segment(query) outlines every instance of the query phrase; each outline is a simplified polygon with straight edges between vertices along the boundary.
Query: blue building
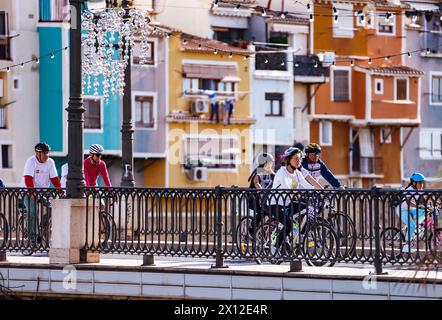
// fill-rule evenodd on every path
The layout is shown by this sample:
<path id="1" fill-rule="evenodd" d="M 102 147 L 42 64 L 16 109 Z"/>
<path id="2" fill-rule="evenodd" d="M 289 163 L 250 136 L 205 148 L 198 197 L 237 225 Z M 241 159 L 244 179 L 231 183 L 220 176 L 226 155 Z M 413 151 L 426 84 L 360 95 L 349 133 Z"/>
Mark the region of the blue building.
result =
<path id="1" fill-rule="evenodd" d="M 158 160 L 163 161 L 165 157 L 166 139 L 166 82 L 165 78 L 167 62 L 165 58 L 166 38 L 166 33 L 158 31 L 152 35 L 150 43 L 150 58 L 146 65 L 140 65 L 138 56 L 139 48 L 138 44 L 134 47 L 132 59 L 132 109 L 134 129 L 134 175 L 137 186 L 145 185 L 143 170 L 149 158 L 148 165 Z M 50 144 L 52 149 L 52 153 L 59 172 L 62 165 L 67 162 L 67 109 L 69 98 L 69 50 L 63 50 L 53 55 L 53 59 L 42 60 L 40 64 L 39 115 L 40 139 Z M 113 185 L 119 186 L 122 173 L 121 150 L 122 97 L 111 94 L 107 102 L 103 99 L 101 84 L 99 90 L 99 96 L 94 96 L 93 91 L 84 93 L 83 100 L 85 109 L 84 118 L 84 153 L 86 157 L 90 145 L 96 143 L 102 144 L 105 150 L 103 159 L 107 164 Z M 67 12 L 67 0 L 58 1 L 40 0 L 38 29 L 39 39 L 40 55 L 45 55 L 69 47 L 69 23 L 66 18 Z"/>

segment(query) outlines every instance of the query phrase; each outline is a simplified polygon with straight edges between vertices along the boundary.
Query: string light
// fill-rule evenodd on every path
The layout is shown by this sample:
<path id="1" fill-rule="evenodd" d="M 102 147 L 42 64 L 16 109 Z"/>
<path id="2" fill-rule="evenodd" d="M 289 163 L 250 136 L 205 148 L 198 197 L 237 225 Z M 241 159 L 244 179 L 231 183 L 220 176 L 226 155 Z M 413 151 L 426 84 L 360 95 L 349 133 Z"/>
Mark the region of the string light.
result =
<path id="1" fill-rule="evenodd" d="M 332 8 L 334 13 L 337 14 L 337 10 L 336 7 L 333 6 Z"/>
<path id="2" fill-rule="evenodd" d="M 37 57 L 35 61 L 37 65 L 38 63 L 39 65 L 40 61 Z"/>
<path id="3" fill-rule="evenodd" d="M 285 63 L 282 59 L 281 64 L 282 67 L 283 65 L 284 67 Z"/>
<path id="4" fill-rule="evenodd" d="M 22 62 L 20 66 L 23 70 L 24 67 L 24 63 Z"/>
<path id="5" fill-rule="evenodd" d="M 299 66 L 299 64 L 297 63 L 295 63 L 295 67 L 298 68 Z"/>
<path id="6" fill-rule="evenodd" d="M 261 10 L 261 14 L 264 18 L 266 16 L 266 12 L 264 8 L 262 8 Z"/>
<path id="7" fill-rule="evenodd" d="M 229 58 L 232 58 L 233 57 L 233 53 L 231 52 L 230 51 Z"/>
<path id="8" fill-rule="evenodd" d="M 312 22 L 314 21 L 314 18 L 313 14 L 310 14 L 310 16 L 309 21 Z"/>
<path id="9" fill-rule="evenodd" d="M 9 73 L 11 69 L 10 69 L 9 65 L 6 69 L 7 73 Z"/>
<path id="10" fill-rule="evenodd" d="M 166 36 L 167 39 L 171 38 L 170 37 L 170 33 L 167 33 Z"/>
<path id="11" fill-rule="evenodd" d="M 354 64 L 354 62 L 355 61 L 351 60 L 350 64 L 353 68 Z"/>
<path id="12" fill-rule="evenodd" d="M 214 3 L 214 7 L 218 7 L 218 4 L 219 0 L 215 0 Z"/>
<path id="13" fill-rule="evenodd" d="M 386 15 L 385 20 L 387 23 L 390 22 L 391 13 L 389 12 L 387 12 Z"/>
<path id="14" fill-rule="evenodd" d="M 390 57 L 391 56 L 385 56 L 384 59 L 386 61 L 388 61 Z"/>
<path id="15" fill-rule="evenodd" d="M 265 58 L 264 63 L 267 64 L 268 62 L 267 58 L 266 60 Z"/>
<path id="16" fill-rule="evenodd" d="M 184 46 L 185 45 L 187 44 L 187 40 L 185 38 L 183 41 Z"/>
<path id="17" fill-rule="evenodd" d="M 55 58 L 54 52 L 53 54 L 52 52 L 50 58 L 53 59 Z"/>
<path id="18" fill-rule="evenodd" d="M 431 52 L 429 48 L 426 49 L 426 53 L 428 56 Z"/>
<path id="19" fill-rule="evenodd" d="M 216 49 L 214 49 L 214 54 L 218 54 L 218 50 Z"/>
<path id="20" fill-rule="evenodd" d="M 248 59 L 248 56 L 244 56 L 243 59 L 246 60 Z"/>
<path id="21" fill-rule="evenodd" d="M 417 20 L 417 15 L 413 15 L 412 17 L 412 21 L 414 24 Z"/>
<path id="22" fill-rule="evenodd" d="M 411 58 L 412 56 L 410 52 L 407 53 L 408 58 Z"/>
<path id="23" fill-rule="evenodd" d="M 372 59 L 370 58 L 369 57 L 368 64 L 372 64 Z"/>
<path id="24" fill-rule="evenodd" d="M 200 43 L 198 46 L 199 51 L 200 50 L 201 50 L 202 47 Z"/>
<path id="25" fill-rule="evenodd" d="M 334 60 L 332 63 L 332 68 L 335 68 L 336 67 L 336 63 Z"/>
<path id="26" fill-rule="evenodd" d="M 338 15 L 335 15 L 334 18 L 334 22 L 335 24 L 338 23 Z"/>
<path id="27" fill-rule="evenodd" d="M 238 11 L 240 8 L 240 4 L 237 4 L 234 10 L 234 11 Z"/>
<path id="28" fill-rule="evenodd" d="M 314 68 L 317 68 L 318 66 L 317 60 L 316 62 L 315 60 Z"/>
<path id="29" fill-rule="evenodd" d="M 310 3 L 307 3 L 307 12 L 311 12 L 311 7 Z"/>
<path id="30" fill-rule="evenodd" d="M 288 14 L 288 13 L 289 12 L 285 11 L 281 13 L 281 18 L 284 19 L 285 19 Z"/>

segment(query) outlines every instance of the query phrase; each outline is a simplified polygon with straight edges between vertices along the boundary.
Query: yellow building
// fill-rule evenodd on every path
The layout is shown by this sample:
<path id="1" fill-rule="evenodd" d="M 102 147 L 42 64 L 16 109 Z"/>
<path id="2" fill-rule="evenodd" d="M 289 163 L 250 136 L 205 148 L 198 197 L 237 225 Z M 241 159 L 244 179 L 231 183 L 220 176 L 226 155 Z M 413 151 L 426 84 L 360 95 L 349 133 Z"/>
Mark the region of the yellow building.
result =
<path id="1" fill-rule="evenodd" d="M 145 185 L 161 187 L 213 187 L 219 185 L 229 186 L 233 185 L 246 186 L 251 169 L 252 155 L 250 128 L 256 121 L 251 117 L 249 91 L 250 76 L 248 56 L 252 53 L 245 48 L 238 48 L 219 41 L 202 38 L 172 30 L 168 42 L 167 59 L 168 71 L 167 88 L 168 96 L 166 121 L 167 125 L 167 157 L 162 161 L 155 161 L 145 169 Z M 233 111 L 229 120 L 229 102 L 233 102 Z M 218 105 L 218 123 L 216 115 L 216 105 Z"/>

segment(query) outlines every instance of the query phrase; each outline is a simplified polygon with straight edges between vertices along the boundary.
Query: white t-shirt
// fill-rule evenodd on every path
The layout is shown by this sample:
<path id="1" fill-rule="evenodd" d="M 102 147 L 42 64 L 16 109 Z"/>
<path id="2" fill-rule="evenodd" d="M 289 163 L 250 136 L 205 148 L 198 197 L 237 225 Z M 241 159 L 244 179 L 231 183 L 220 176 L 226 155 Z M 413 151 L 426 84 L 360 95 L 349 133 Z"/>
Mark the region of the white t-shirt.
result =
<path id="1" fill-rule="evenodd" d="M 34 188 L 48 188 L 50 185 L 50 179 L 58 176 L 54 161 L 50 158 L 44 163 L 39 162 L 35 155 L 27 159 L 24 168 L 24 172 L 23 176 L 32 176 L 34 179 Z M 22 186 L 25 186 L 24 181 Z"/>
<path id="2" fill-rule="evenodd" d="M 63 165 L 61 169 L 61 184 L 62 188 L 65 188 L 66 186 L 68 171 L 68 165 L 67 163 Z"/>
<path id="3" fill-rule="evenodd" d="M 294 173 L 289 172 L 286 167 L 281 167 L 276 174 L 274 179 L 272 189 L 313 189 L 314 187 L 310 184 L 309 184 L 305 178 L 309 173 L 305 168 L 298 169 L 294 171 Z M 272 205 L 276 204 L 276 198 L 278 198 L 278 204 L 281 205 L 286 206 L 290 204 L 290 200 L 289 197 L 283 197 L 272 197 L 270 204 Z"/>

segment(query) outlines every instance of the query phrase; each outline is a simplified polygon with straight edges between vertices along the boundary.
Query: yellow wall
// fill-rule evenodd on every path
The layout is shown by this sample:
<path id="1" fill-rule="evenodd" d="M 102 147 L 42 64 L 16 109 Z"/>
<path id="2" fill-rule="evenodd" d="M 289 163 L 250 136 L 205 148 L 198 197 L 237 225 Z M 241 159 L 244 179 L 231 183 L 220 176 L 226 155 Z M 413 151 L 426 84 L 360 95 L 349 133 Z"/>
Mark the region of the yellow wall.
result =
<path id="1" fill-rule="evenodd" d="M 165 187 L 166 171 L 166 159 L 152 159 L 145 161 L 144 178 L 144 187 Z"/>
<path id="2" fill-rule="evenodd" d="M 229 186 L 234 184 L 246 187 L 250 169 L 249 164 L 251 142 L 250 141 L 250 125 L 235 125 L 225 126 L 221 123 L 183 123 L 169 122 L 168 127 L 169 138 L 168 159 L 168 187 L 213 187 L 217 185 Z M 219 135 L 224 134 L 230 134 L 238 136 L 238 147 L 240 151 L 239 157 L 241 161 L 236 170 L 209 170 L 208 181 L 204 182 L 194 182 L 189 179 L 182 165 L 184 152 L 183 133 L 188 134 L 198 133 Z M 174 34 L 169 39 L 169 100 L 168 113 L 179 110 L 188 111 L 192 99 L 182 98 L 182 60 L 187 59 L 232 62 L 237 62 L 238 70 L 238 75 L 241 80 L 237 85 L 237 91 L 247 93 L 245 94 L 238 93 L 239 100 L 235 102 L 234 111 L 232 117 L 250 117 L 249 82 L 249 60 L 244 60 L 243 56 L 235 55 L 230 59 L 227 54 L 220 53 L 216 55 L 212 53 L 181 51 L 180 46 L 180 34 Z M 211 113 L 205 113 L 204 117 L 209 118 Z M 222 112 L 222 107 L 220 107 L 220 119 Z M 180 162 L 176 163 L 178 158 Z"/>

